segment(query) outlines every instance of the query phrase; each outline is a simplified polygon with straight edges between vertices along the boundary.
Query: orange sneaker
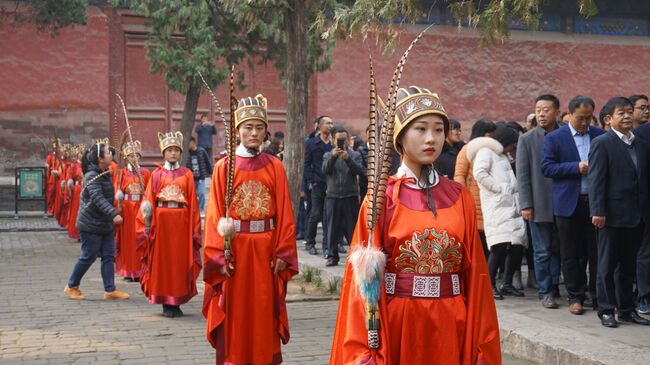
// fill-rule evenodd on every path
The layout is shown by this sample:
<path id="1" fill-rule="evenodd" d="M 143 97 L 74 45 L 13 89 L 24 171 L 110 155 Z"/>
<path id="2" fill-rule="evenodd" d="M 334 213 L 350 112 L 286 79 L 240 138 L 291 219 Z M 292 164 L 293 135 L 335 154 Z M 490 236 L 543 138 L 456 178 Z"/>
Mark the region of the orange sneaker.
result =
<path id="1" fill-rule="evenodd" d="M 111 292 L 104 292 L 104 300 L 121 300 L 128 299 L 130 295 L 126 293 L 119 290 L 115 290 Z"/>
<path id="2" fill-rule="evenodd" d="M 64 289 L 64 292 L 69 298 L 77 300 L 82 300 L 85 298 L 84 297 L 78 286 L 76 287 L 69 288 L 67 284 Z"/>

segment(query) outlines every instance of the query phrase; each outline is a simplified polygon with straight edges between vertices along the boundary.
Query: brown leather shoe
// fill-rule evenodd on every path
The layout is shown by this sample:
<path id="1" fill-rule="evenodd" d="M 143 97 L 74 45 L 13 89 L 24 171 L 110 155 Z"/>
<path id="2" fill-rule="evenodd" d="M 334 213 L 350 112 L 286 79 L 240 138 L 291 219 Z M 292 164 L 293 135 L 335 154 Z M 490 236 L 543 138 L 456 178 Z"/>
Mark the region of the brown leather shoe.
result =
<path id="1" fill-rule="evenodd" d="M 575 315 L 580 315 L 584 313 L 584 310 L 582 304 L 578 302 L 577 302 L 570 304 L 569 309 L 570 312 Z"/>
<path id="2" fill-rule="evenodd" d="M 130 295 L 119 290 L 115 290 L 111 292 L 104 292 L 104 300 L 119 300 L 128 299 Z"/>
<path id="3" fill-rule="evenodd" d="M 64 292 L 69 298 L 77 300 L 83 300 L 84 296 L 80 290 L 78 286 L 76 287 L 69 288 L 67 284 L 64 289 Z"/>

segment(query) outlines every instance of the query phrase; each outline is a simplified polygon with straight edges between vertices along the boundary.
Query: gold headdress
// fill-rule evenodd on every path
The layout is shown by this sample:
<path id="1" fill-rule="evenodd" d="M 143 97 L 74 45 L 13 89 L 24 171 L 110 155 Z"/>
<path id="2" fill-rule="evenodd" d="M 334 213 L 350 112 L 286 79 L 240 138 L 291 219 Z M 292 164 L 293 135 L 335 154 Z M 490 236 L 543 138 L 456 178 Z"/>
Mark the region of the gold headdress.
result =
<path id="1" fill-rule="evenodd" d="M 141 142 L 138 140 L 136 140 L 132 142 L 129 141 L 124 143 L 122 147 L 122 155 L 125 157 L 132 155 L 132 154 L 141 155 L 142 148 L 141 147 Z"/>
<path id="2" fill-rule="evenodd" d="M 168 132 L 164 133 L 160 132 L 158 133 L 158 137 L 160 145 L 160 149 L 162 153 L 168 148 L 173 146 L 178 147 L 182 152 L 183 138 L 183 134 L 179 131 L 175 132 Z"/>
<path id="3" fill-rule="evenodd" d="M 105 138 L 101 139 L 95 139 L 93 140 L 93 144 L 101 144 L 110 145 L 110 141 L 109 138 Z"/>
<path id="4" fill-rule="evenodd" d="M 407 88 L 400 88 L 397 93 L 397 103 L 395 109 L 395 116 L 393 136 L 393 144 L 395 145 L 401 133 L 410 122 L 423 115 L 432 114 L 439 115 L 444 120 L 445 130 L 445 135 L 449 129 L 449 118 L 437 94 L 432 92 L 427 89 L 414 86 Z"/>
<path id="5" fill-rule="evenodd" d="M 267 100 L 261 93 L 252 98 L 252 97 L 243 98 L 239 100 L 235 114 L 235 129 L 241 124 L 252 119 L 260 120 L 268 126 L 267 107 Z"/>

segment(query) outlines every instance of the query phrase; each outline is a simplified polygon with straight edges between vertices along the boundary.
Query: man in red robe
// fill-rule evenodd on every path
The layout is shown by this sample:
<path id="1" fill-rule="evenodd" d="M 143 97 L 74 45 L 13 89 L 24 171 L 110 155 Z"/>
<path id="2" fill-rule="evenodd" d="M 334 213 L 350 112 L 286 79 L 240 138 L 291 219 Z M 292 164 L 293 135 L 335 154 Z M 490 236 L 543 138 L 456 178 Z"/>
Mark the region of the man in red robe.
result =
<path id="1" fill-rule="evenodd" d="M 152 173 L 150 182 L 146 188 L 136 224 L 137 249 L 145 267 L 140 280 L 142 289 L 149 302 L 153 304 L 162 304 L 164 316 L 173 318 L 183 316 L 180 306 L 197 294 L 196 280 L 201 270 L 200 250 L 201 246 L 201 220 L 192 172 L 178 162 L 181 157 L 183 135 L 179 132 L 173 133 L 159 133 L 160 148 L 165 160 L 164 165 L 158 167 Z"/>
<path id="2" fill-rule="evenodd" d="M 116 253 L 115 258 L 116 274 L 122 276 L 127 281 L 138 281 L 144 268 L 136 249 L 136 218 L 141 206 L 142 200 L 151 175 L 149 170 L 140 167 L 138 162 L 141 156 L 141 144 L 138 140 L 125 143 L 122 149 L 122 155 L 127 159 L 127 165 L 118 174 L 116 190 L 116 196 L 124 221 L 116 230 Z"/>
<path id="3" fill-rule="evenodd" d="M 68 223 L 68 231 L 69 237 L 79 240 L 80 236 L 79 232 L 76 227 L 76 223 L 80 200 L 80 195 L 82 188 L 82 184 L 84 176 L 80 161 L 85 151 L 85 146 L 81 145 L 77 145 L 73 150 L 71 159 L 74 161 L 71 166 L 70 173 L 68 179 L 68 188 L 71 193 L 71 198 Z"/>
<path id="4" fill-rule="evenodd" d="M 298 271 L 294 217 L 289 196 L 288 183 L 282 163 L 275 157 L 260 151 L 267 128 L 266 99 L 259 95 L 254 98 L 245 98 L 241 100 L 235 114 L 235 124 L 241 144 L 236 149 L 234 176 L 231 195 L 227 192 L 228 158 L 220 159 L 215 168 L 210 191 L 205 223 L 204 272 L 205 292 L 203 313 L 207 320 L 206 337 L 216 351 L 216 364 L 240 365 L 253 364 L 278 364 L 282 362 L 281 343 L 286 344 L 290 338 L 285 300 L 287 283 Z M 226 198 L 229 194 L 233 197 L 230 206 L 226 207 Z M 230 241 L 228 255 L 224 237 Z"/>

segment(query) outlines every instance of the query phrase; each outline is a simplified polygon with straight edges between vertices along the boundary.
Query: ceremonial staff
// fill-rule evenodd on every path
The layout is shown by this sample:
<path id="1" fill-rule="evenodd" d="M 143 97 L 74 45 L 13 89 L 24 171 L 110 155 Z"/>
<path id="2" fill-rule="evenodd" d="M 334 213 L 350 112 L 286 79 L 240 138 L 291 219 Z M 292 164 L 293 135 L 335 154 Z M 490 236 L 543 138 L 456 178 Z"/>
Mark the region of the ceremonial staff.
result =
<path id="1" fill-rule="evenodd" d="M 237 100 L 234 96 L 234 66 L 232 66 L 230 77 L 230 120 L 226 119 L 225 115 L 215 95 L 200 72 L 198 73 L 204 85 L 210 94 L 223 122 L 225 131 L 225 144 L 227 157 L 227 173 L 225 203 L 225 215 L 219 223 L 217 228 L 219 232 L 224 238 L 224 258 L 228 263 L 231 258 L 231 239 L 234 234 L 234 223 L 230 215 L 230 207 L 232 200 L 236 158 L 236 135 L 234 117 L 235 119 L 235 111 L 237 107 Z"/>
<path id="2" fill-rule="evenodd" d="M 416 37 L 401 57 L 396 68 L 390 85 L 388 97 L 388 103 L 386 107 L 377 95 L 372 59 L 370 58 L 369 128 L 368 135 L 368 190 L 366 200 L 367 213 L 366 222 L 369 233 L 367 245 L 362 241 L 350 255 L 350 260 L 353 270 L 355 282 L 361 295 L 365 299 L 368 336 L 368 347 L 372 349 L 378 349 L 380 345 L 379 340 L 379 331 L 380 323 L 378 302 L 380 297 L 381 284 L 386 264 L 386 256 L 380 245 L 375 246 L 373 242 L 375 225 L 384 205 L 390 167 L 392 162 L 393 136 L 398 91 L 402 73 L 410 51 L 422 36 L 431 26 L 429 26 Z M 378 123 L 377 114 L 377 103 L 378 99 L 383 109 L 383 116 Z"/>

